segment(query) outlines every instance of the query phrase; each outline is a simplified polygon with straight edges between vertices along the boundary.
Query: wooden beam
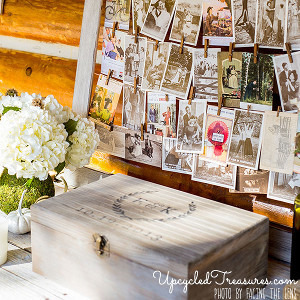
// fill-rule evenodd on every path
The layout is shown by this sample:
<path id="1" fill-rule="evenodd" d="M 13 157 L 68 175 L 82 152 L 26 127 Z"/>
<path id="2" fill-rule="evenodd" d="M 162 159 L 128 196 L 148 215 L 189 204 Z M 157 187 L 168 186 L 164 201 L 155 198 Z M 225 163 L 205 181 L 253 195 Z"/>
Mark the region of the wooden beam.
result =
<path id="1" fill-rule="evenodd" d="M 88 112 L 89 103 L 92 91 L 92 85 L 94 76 L 95 62 L 97 51 L 99 32 L 101 12 L 102 0 L 86 0 L 85 2 L 83 16 L 81 33 L 79 51 L 77 67 L 73 101 L 72 108 L 74 111 L 83 116 L 87 116 Z"/>

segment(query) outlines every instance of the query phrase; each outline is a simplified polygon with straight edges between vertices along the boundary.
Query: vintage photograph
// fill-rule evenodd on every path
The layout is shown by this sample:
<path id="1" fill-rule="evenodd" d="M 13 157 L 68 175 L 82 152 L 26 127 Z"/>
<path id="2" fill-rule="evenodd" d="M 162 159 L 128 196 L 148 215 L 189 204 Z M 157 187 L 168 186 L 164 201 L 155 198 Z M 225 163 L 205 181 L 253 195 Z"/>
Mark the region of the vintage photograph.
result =
<path id="1" fill-rule="evenodd" d="M 174 13 L 176 0 L 152 0 L 149 7 L 141 32 L 141 33 L 146 35 L 156 40 L 160 41 L 164 41 L 166 35 Z"/>
<path id="2" fill-rule="evenodd" d="M 147 97 L 148 95 L 147 102 L 147 121 L 148 131 L 152 134 L 160 135 L 166 137 L 171 137 L 176 138 L 176 97 L 170 95 L 168 101 L 166 101 L 166 95 L 161 93 L 148 92 Z"/>
<path id="3" fill-rule="evenodd" d="M 228 157 L 228 149 L 229 149 L 231 133 L 235 114 L 234 110 L 223 108 L 221 109 L 220 116 L 217 115 L 218 107 L 209 105 L 207 108 L 206 122 L 205 129 L 204 149 L 204 153 L 200 158 L 220 164 L 226 164 Z"/>
<path id="4" fill-rule="evenodd" d="M 162 152 L 162 136 L 154 135 L 147 133 L 144 134 L 144 141 L 141 140 L 141 132 L 137 131 L 128 130 L 125 135 L 125 159 L 126 159 L 146 164 L 154 166 L 161 168 Z"/>
<path id="5" fill-rule="evenodd" d="M 231 62 L 229 61 L 228 52 L 218 52 L 218 76 L 219 88 L 218 92 L 219 96 L 219 101 L 223 101 L 223 105 L 227 107 L 235 107 L 239 108 L 240 106 L 241 91 L 242 69 L 242 52 L 237 52 L 233 53 L 233 57 Z"/>
<path id="6" fill-rule="evenodd" d="M 232 130 L 231 138 L 231 142 L 229 147 L 228 158 L 228 163 L 251 169 L 257 170 L 259 162 L 261 146 L 261 140 L 263 125 L 263 121 L 264 117 L 263 113 L 248 111 L 237 109 L 235 112 L 234 124 Z"/>
<path id="7" fill-rule="evenodd" d="M 257 23 L 255 37 L 255 43 L 257 43 L 262 47 L 279 48 L 283 48 L 284 44 L 284 31 L 285 27 L 286 7 L 286 0 L 258 0 Z"/>
<path id="8" fill-rule="evenodd" d="M 95 93 L 90 103 L 89 116 L 93 118 L 93 121 L 103 123 L 109 125 L 113 125 L 114 118 L 116 109 L 119 101 L 123 85 L 121 82 L 111 79 L 109 81 L 107 86 L 106 84 L 107 76 L 100 74 L 99 77 L 96 88 L 95 89 Z"/>
<path id="9" fill-rule="evenodd" d="M 143 74 L 141 88 L 147 91 L 159 91 L 163 78 L 167 64 L 170 48 L 170 43 L 160 43 L 156 51 L 155 50 L 155 43 L 153 42 L 147 41 L 147 47 L 144 68 L 144 72 Z"/>
<path id="10" fill-rule="evenodd" d="M 236 181 L 236 173 L 237 167 L 232 165 L 220 165 L 216 163 L 203 160 L 202 156 L 194 154 L 194 163 L 193 167 L 192 180 L 197 181 L 222 187 L 231 189 L 235 189 Z"/>
<path id="11" fill-rule="evenodd" d="M 254 63 L 254 54 L 243 52 L 242 67 L 241 92 L 240 107 L 246 109 L 251 105 L 251 110 L 256 110 L 261 111 L 272 110 L 273 98 L 274 72 L 273 55 L 265 54 L 259 54 L 257 63 Z"/>
<path id="12" fill-rule="evenodd" d="M 300 50 L 300 1 L 298 0 L 287 0 L 288 5 L 287 12 L 285 32 L 285 42 L 287 42 L 291 43 L 291 46 L 293 50 Z"/>
<path id="13" fill-rule="evenodd" d="M 257 5 L 257 0 L 232 0 L 233 8 L 234 18 L 235 40 L 236 46 L 250 46 L 254 44 L 255 36 L 256 17 Z"/>
<path id="14" fill-rule="evenodd" d="M 289 62 L 288 54 L 284 55 L 274 56 L 273 61 L 274 61 L 275 71 L 281 102 L 282 110 L 285 111 L 295 111 L 293 112 L 299 111 L 300 107 L 300 92 L 299 88 L 300 84 L 300 52 L 295 52 L 297 53 L 292 53 L 293 63 Z"/>
<path id="15" fill-rule="evenodd" d="M 276 200 L 286 202 L 293 204 L 297 195 L 299 194 L 300 190 L 300 174 L 297 174 L 293 173 L 292 175 L 275 172 L 270 172 L 267 197 Z"/>
<path id="16" fill-rule="evenodd" d="M 114 22 L 118 22 L 119 29 L 125 30 L 129 30 L 130 11 L 131 1 L 129 0 L 106 0 L 105 17 L 105 27 L 111 27 L 112 29 Z"/>
<path id="17" fill-rule="evenodd" d="M 145 58 L 146 53 L 147 39 L 139 37 L 138 39 L 138 43 L 135 43 L 135 37 L 130 35 L 126 35 L 125 40 L 125 71 L 124 82 L 127 83 L 134 84 L 134 78 L 137 77 L 137 85 L 141 85 L 144 68 Z"/>
<path id="18" fill-rule="evenodd" d="M 288 174 L 292 174 L 294 167 L 295 140 L 297 132 L 297 128 L 298 114 L 289 113 L 281 112 L 277 118 L 277 112 L 266 111 L 264 115 L 264 126 L 262 138 L 262 143 L 260 165 L 260 169 L 262 169 Z"/>
<path id="19" fill-rule="evenodd" d="M 125 133 L 128 129 L 123 129 L 115 125 L 113 131 L 109 131 L 109 130 L 101 126 L 96 125 L 96 129 L 98 130 L 100 138 L 100 141 L 98 145 L 97 150 L 101 152 L 106 153 L 123 158 L 125 158 Z"/>
<path id="20" fill-rule="evenodd" d="M 192 1 L 186 0 L 178 0 L 176 5 L 176 9 L 170 36 L 170 40 L 177 41 L 175 42 L 180 42 L 183 35 L 185 44 L 196 46 L 198 40 L 200 29 L 202 17 L 202 0 L 196 0 Z"/>
<path id="21" fill-rule="evenodd" d="M 295 144 L 294 161 L 294 172 L 296 173 L 300 173 L 300 114 L 298 114 L 298 119 L 297 132 L 295 140 Z"/>
<path id="22" fill-rule="evenodd" d="M 203 16 L 202 14 L 203 22 L 203 40 L 208 38 L 210 41 L 210 45 L 218 45 L 223 46 L 228 45 L 232 42 L 234 42 L 234 32 L 232 18 L 232 9 L 231 0 L 203 0 Z"/>
<path id="23" fill-rule="evenodd" d="M 134 34 L 137 27 L 138 25 L 140 29 L 141 29 L 144 23 L 150 4 L 151 0 L 132 0 L 132 10 L 133 28 L 133 32 Z"/>
<path id="24" fill-rule="evenodd" d="M 122 80 L 124 76 L 124 69 L 125 37 L 126 33 L 119 31 L 115 30 L 115 35 L 116 36 L 112 37 L 112 29 L 107 27 L 106 26 L 103 30 L 102 58 L 101 69 L 101 73 L 108 75 L 109 70 L 113 70 L 112 77 Z"/>
<path id="25" fill-rule="evenodd" d="M 141 130 L 141 124 L 143 124 L 145 119 L 145 110 L 146 100 L 145 93 L 139 88 L 137 88 L 137 92 L 134 94 L 134 87 L 130 85 L 124 84 L 123 95 L 123 123 L 122 121 L 123 126 L 129 129 L 136 130 Z"/>
<path id="26" fill-rule="evenodd" d="M 167 65 L 163 79 L 161 87 L 161 91 L 166 93 L 175 95 L 180 98 L 187 99 L 188 94 L 192 78 L 193 54 L 193 49 L 188 47 L 184 47 L 182 55 L 179 52 L 180 46 L 178 45 L 172 44 L 171 47 Z"/>
<path id="27" fill-rule="evenodd" d="M 211 48 L 208 52 L 207 58 L 204 58 L 204 49 L 195 49 L 193 55 L 193 84 L 195 88 L 195 99 L 203 99 L 209 102 L 218 102 L 218 66 L 217 53 L 222 50 L 219 48 Z"/>
<path id="28" fill-rule="evenodd" d="M 193 159 L 193 154 L 191 153 L 186 153 L 176 152 L 176 148 L 177 140 L 176 138 L 163 138 L 162 161 L 162 170 L 192 175 Z"/>
<path id="29" fill-rule="evenodd" d="M 192 101 L 191 105 L 188 104 L 189 100 L 180 100 L 179 103 L 178 128 L 177 133 L 177 146 L 176 151 L 180 152 L 197 153 L 203 154 L 204 133 L 204 129 L 206 113 L 206 101 L 198 100 Z"/>

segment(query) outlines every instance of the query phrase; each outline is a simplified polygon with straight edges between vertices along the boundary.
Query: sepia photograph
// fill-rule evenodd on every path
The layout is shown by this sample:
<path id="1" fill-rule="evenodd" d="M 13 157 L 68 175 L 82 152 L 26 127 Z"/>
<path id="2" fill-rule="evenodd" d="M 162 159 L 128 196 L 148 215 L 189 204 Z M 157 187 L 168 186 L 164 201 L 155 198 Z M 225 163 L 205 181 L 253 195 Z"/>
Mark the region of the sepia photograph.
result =
<path id="1" fill-rule="evenodd" d="M 169 53 L 170 43 L 159 43 L 157 50 L 155 50 L 155 43 L 153 42 L 147 41 L 147 47 L 144 68 L 144 72 L 142 78 L 141 88 L 146 91 L 159 91 L 163 78 L 167 64 Z"/>
<path id="2" fill-rule="evenodd" d="M 116 36 L 112 37 L 112 29 L 107 27 L 106 26 L 103 30 L 102 58 L 101 71 L 104 75 L 108 75 L 109 70 L 113 70 L 112 77 L 122 80 L 124 76 L 124 63 L 125 57 L 124 59 L 125 47 L 125 33 L 117 30 L 115 31 L 115 35 Z"/>
<path id="3" fill-rule="evenodd" d="M 201 158 L 210 161 L 225 165 L 227 163 L 228 155 L 228 149 L 229 149 L 231 133 L 235 114 L 234 110 L 223 108 L 221 109 L 220 116 L 217 115 L 218 107 L 209 105 L 207 108 L 206 122 L 205 127 L 204 152 Z"/>
<path id="4" fill-rule="evenodd" d="M 119 157 L 124 158 L 125 158 L 125 132 L 128 130 L 123 128 L 123 129 L 118 126 L 114 126 L 114 129 L 111 131 L 101 126 L 96 125 L 96 128 L 98 131 L 100 137 L 100 141 L 97 148 L 98 151 Z"/>
<path id="5" fill-rule="evenodd" d="M 154 135 L 147 133 L 144 134 L 144 141 L 141 140 L 141 131 L 136 131 L 128 130 L 125 135 L 125 159 L 126 159 L 146 164 L 161 168 L 162 152 L 162 136 Z"/>
<path id="6" fill-rule="evenodd" d="M 134 87 L 130 85 L 124 84 L 123 97 L 123 126 L 129 129 L 136 130 L 141 130 L 141 124 L 143 124 L 145 119 L 145 107 L 146 103 L 145 94 L 140 88 L 137 88 L 137 92 L 134 94 Z"/>
<path id="7" fill-rule="evenodd" d="M 257 23 L 255 37 L 255 43 L 259 43 L 260 47 L 273 48 L 283 48 L 284 44 L 285 19 L 286 15 L 286 0 L 258 0 L 257 19 Z"/>
<path id="8" fill-rule="evenodd" d="M 220 165 L 216 163 L 203 160 L 202 156 L 194 154 L 194 163 L 193 167 L 192 180 L 200 182 L 214 185 L 222 187 L 231 189 L 235 189 L 236 181 L 236 173 L 237 167 L 232 165 Z"/>
<path id="9" fill-rule="evenodd" d="M 270 172 L 267 197 L 268 198 L 289 203 L 294 204 L 295 199 L 299 193 L 300 191 L 300 174 L 297 174 L 293 173 L 292 175 L 275 172 Z"/>
<path id="10" fill-rule="evenodd" d="M 190 105 L 188 100 L 180 100 L 179 103 L 178 128 L 177 133 L 177 146 L 176 151 L 180 152 L 197 153 L 203 153 L 204 133 L 204 129 L 206 113 L 206 101 L 198 100 L 194 100 Z"/>
<path id="11" fill-rule="evenodd" d="M 234 124 L 232 129 L 231 138 L 231 142 L 229 146 L 228 157 L 228 163 L 247 168 L 257 170 L 259 162 L 261 146 L 261 140 L 263 125 L 263 120 L 264 116 L 263 113 L 256 112 L 252 111 L 247 111 L 236 109 L 235 112 Z"/>
<path id="12" fill-rule="evenodd" d="M 261 111 L 272 110 L 273 98 L 274 72 L 273 55 L 265 54 L 259 54 L 257 63 L 254 63 L 254 53 L 243 53 L 242 65 L 241 92 L 240 107 L 246 109 L 251 105 L 251 110 L 256 110 Z"/>
<path id="13" fill-rule="evenodd" d="M 177 41 L 175 42 L 180 42 L 183 35 L 185 44 L 196 46 L 198 40 L 200 29 L 202 17 L 202 0 L 196 0 L 192 1 L 186 0 L 178 0 L 176 5 L 176 9 L 170 36 L 170 40 Z"/>
<path id="14" fill-rule="evenodd" d="M 231 62 L 229 61 L 228 52 L 218 52 L 218 78 L 219 88 L 218 93 L 220 102 L 223 101 L 223 105 L 227 107 L 235 107 L 239 108 L 240 106 L 241 91 L 242 69 L 242 52 L 237 52 L 233 53 L 233 57 Z"/>
<path id="15" fill-rule="evenodd" d="M 171 137 L 176 138 L 176 97 L 171 95 L 169 97 L 168 102 L 166 99 L 166 95 L 161 93 L 148 92 L 147 97 L 147 128 L 149 133 L 159 135 L 166 137 Z"/>
<path id="16" fill-rule="evenodd" d="M 257 0 L 233 0 L 232 2 L 233 6 L 234 20 L 235 38 L 235 42 L 237 47 L 242 46 L 254 46 L 255 34 L 256 18 L 257 4 Z"/>
<path id="17" fill-rule="evenodd" d="M 287 13 L 285 31 L 285 43 L 287 42 L 291 43 L 291 46 L 293 50 L 300 50 L 300 1 L 298 0 L 287 0 L 288 5 L 287 9 Z"/>
<path id="18" fill-rule="evenodd" d="M 106 0 L 105 15 L 105 27 L 111 27 L 112 29 L 114 22 L 118 22 L 119 29 L 125 30 L 129 30 L 130 12 L 131 1 L 129 0 Z"/>
<path id="19" fill-rule="evenodd" d="M 150 4 L 151 0 L 132 0 L 132 12 L 133 28 L 133 32 L 134 34 L 137 27 L 138 25 L 140 29 L 141 29 L 144 23 Z"/>
<path id="20" fill-rule="evenodd" d="M 110 79 L 107 86 L 106 84 L 107 76 L 100 74 L 99 77 L 96 88 L 95 89 L 95 93 L 90 103 L 89 115 L 96 123 L 99 122 L 109 125 L 113 125 L 114 118 L 116 110 L 120 97 L 123 85 L 122 83 L 116 80 Z"/>
<path id="21" fill-rule="evenodd" d="M 126 35 L 125 40 L 125 71 L 124 82 L 127 83 L 134 84 L 134 78 L 137 77 L 137 85 L 141 85 L 144 68 L 144 63 L 146 53 L 147 39 L 139 37 L 138 39 L 138 43 L 135 43 L 135 37 L 130 35 Z"/>
<path id="22" fill-rule="evenodd" d="M 182 55 L 179 52 L 180 46 L 178 45 L 172 44 L 171 47 L 167 65 L 163 79 L 161 87 L 161 91 L 168 94 L 172 94 L 183 99 L 187 99 L 190 86 L 192 78 L 193 56 L 193 49 L 189 47 L 184 47 Z"/>
<path id="23" fill-rule="evenodd" d="M 294 161 L 294 172 L 296 173 L 300 173 L 300 114 L 298 114 L 298 119 L 297 132 L 295 140 L 295 144 Z"/>
<path id="24" fill-rule="evenodd" d="M 159 41 L 164 41 L 170 24 L 174 13 L 176 1 L 174 0 L 152 0 L 149 7 L 143 26 L 141 30 L 141 33 Z"/>
<path id="25" fill-rule="evenodd" d="M 163 138 L 162 161 L 162 170 L 192 175 L 193 159 L 193 154 L 191 153 L 186 153 L 176 152 L 176 148 L 177 140 L 176 138 Z"/>
<path id="26" fill-rule="evenodd" d="M 288 55 L 282 55 L 274 56 L 273 60 L 274 62 L 275 71 L 281 102 L 281 106 L 283 111 L 291 111 L 295 112 L 300 110 L 300 92 L 299 88 L 300 84 L 300 52 L 295 52 L 297 53 L 292 53 L 293 63 L 290 63 L 289 60 Z"/>
<path id="27" fill-rule="evenodd" d="M 205 39 L 209 39 L 211 45 L 229 46 L 230 42 L 234 42 L 234 31 L 232 19 L 232 6 L 231 0 L 203 0 L 203 16 L 202 14 L 203 22 L 203 42 Z"/>
<path id="28" fill-rule="evenodd" d="M 222 50 L 219 48 L 211 48 L 208 52 L 207 58 L 204 57 L 204 49 L 195 49 L 193 55 L 193 83 L 195 90 L 195 99 L 203 99 L 208 101 L 206 102 L 218 102 L 218 66 L 217 53 Z"/>

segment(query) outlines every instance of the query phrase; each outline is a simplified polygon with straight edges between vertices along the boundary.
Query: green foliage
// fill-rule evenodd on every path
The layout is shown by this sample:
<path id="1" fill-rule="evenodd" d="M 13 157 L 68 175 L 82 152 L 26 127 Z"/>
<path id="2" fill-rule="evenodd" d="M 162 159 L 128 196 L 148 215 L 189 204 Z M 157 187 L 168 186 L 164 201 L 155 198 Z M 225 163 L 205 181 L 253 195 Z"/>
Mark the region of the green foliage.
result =
<path id="1" fill-rule="evenodd" d="M 65 166 L 65 160 L 64 162 L 59 164 L 55 169 L 55 170 L 57 173 L 56 177 L 64 168 Z"/>
<path id="2" fill-rule="evenodd" d="M 68 136 L 71 136 L 76 130 L 76 126 L 77 128 L 78 121 L 72 120 L 74 119 L 70 119 L 65 123 L 64 124 L 65 128 L 68 134 Z"/>
<path id="3" fill-rule="evenodd" d="M 21 109 L 17 107 L 7 107 L 3 106 L 4 109 L 3 110 L 2 116 L 3 115 L 9 111 L 11 110 L 16 111 L 20 111 Z"/>

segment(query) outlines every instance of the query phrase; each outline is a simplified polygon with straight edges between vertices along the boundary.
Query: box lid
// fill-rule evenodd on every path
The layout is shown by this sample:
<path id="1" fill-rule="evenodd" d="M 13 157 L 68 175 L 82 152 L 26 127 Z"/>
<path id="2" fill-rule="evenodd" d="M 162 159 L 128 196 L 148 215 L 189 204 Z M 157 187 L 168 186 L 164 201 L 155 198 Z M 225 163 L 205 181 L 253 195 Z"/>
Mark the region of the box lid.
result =
<path id="1" fill-rule="evenodd" d="M 268 223 L 268 218 L 246 211 L 173 189 L 121 174 L 117 174 L 36 204 L 32 206 L 32 221 L 46 226 L 92 244 L 92 236 L 94 232 L 105 236 L 110 242 L 110 252 L 127 259 L 165 273 L 169 271 L 172 276 L 178 278 L 187 278 L 189 265 L 200 261 L 221 247 L 231 244 L 230 251 L 235 252 L 234 247 L 241 247 L 251 241 L 242 237 L 248 231 L 253 231 L 253 238 L 260 228 L 261 223 Z"/>

